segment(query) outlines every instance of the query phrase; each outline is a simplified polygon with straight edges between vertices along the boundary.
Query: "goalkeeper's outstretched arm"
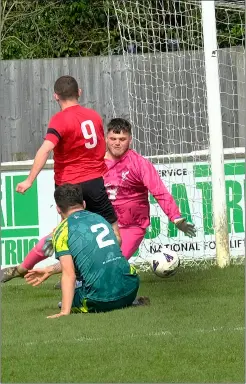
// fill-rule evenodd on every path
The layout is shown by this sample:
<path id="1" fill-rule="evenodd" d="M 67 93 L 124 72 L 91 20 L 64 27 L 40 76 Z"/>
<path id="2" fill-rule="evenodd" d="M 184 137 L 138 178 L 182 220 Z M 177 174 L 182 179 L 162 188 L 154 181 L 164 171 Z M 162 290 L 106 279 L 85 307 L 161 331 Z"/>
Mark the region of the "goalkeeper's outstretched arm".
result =
<path id="1" fill-rule="evenodd" d="M 195 227 L 192 223 L 187 223 L 185 218 L 183 218 L 177 205 L 174 199 L 167 189 L 160 177 L 157 171 L 152 163 L 140 156 L 139 159 L 140 163 L 139 164 L 140 174 L 142 181 L 145 186 L 158 202 L 158 203 L 163 211 L 168 217 L 170 221 L 174 223 L 179 230 L 183 232 L 190 237 L 196 236 L 196 232 Z"/>

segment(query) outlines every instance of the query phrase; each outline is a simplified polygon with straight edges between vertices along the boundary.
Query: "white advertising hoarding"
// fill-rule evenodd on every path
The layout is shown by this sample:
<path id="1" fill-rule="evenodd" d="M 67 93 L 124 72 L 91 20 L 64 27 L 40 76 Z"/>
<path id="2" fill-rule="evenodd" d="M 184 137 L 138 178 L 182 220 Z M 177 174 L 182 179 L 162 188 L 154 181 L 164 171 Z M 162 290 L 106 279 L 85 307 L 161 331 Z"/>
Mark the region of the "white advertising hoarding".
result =
<path id="1" fill-rule="evenodd" d="M 198 163 L 186 162 L 167 165 L 156 165 L 159 174 L 178 205 L 183 217 L 186 217 L 187 221 L 194 223 L 197 230 L 197 236 L 192 240 L 176 229 L 174 225 L 168 221 L 168 218 L 164 215 L 157 202 L 150 196 L 151 225 L 149 228 L 144 240 L 135 256 L 135 261 L 140 261 L 149 257 L 147 256 L 166 248 L 170 248 L 178 253 L 183 257 L 190 260 L 214 258 L 216 254 L 216 249 L 215 238 L 213 226 L 212 191 L 211 174 L 211 169 L 208 163 L 204 162 Z M 230 253 L 232 257 L 245 256 L 245 204 L 244 195 L 245 173 L 245 163 L 244 159 L 237 159 L 235 160 L 225 160 L 225 179 L 228 225 Z"/>
<path id="2" fill-rule="evenodd" d="M 55 207 L 55 202 L 53 197 L 54 187 L 53 170 L 46 169 L 42 171 L 33 185 L 24 195 L 20 194 L 15 191 L 16 185 L 27 177 L 29 171 L 1 171 L 1 191 L 2 195 L 1 204 L 1 252 L 2 258 L 1 262 L 2 268 L 9 266 L 20 264 L 24 259 L 27 254 L 39 240 L 41 238 L 51 232 L 59 223 L 60 219 Z M 53 258 L 39 264 L 39 266 L 56 261 Z"/>

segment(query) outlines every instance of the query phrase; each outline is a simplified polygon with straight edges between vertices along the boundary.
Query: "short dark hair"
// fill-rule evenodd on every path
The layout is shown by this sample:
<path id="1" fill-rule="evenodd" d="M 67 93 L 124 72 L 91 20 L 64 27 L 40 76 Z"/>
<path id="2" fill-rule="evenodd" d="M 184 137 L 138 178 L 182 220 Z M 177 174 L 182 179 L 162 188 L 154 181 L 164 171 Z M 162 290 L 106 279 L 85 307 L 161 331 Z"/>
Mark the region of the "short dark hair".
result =
<path id="1" fill-rule="evenodd" d="M 54 85 L 54 92 L 58 95 L 61 100 L 67 100 L 76 98 L 77 100 L 79 97 L 79 90 L 77 81 L 71 76 L 61 76 L 61 77 L 57 79 Z"/>
<path id="2" fill-rule="evenodd" d="M 108 123 L 107 128 L 107 132 L 113 131 L 113 133 L 120 134 L 121 132 L 128 133 L 130 136 L 132 133 L 132 128 L 130 122 L 122 118 L 114 118 Z"/>
<path id="3" fill-rule="evenodd" d="M 64 214 L 65 213 L 71 208 L 78 206 L 83 206 L 83 194 L 81 184 L 63 184 L 63 185 L 56 187 L 54 194 L 55 201 L 57 205 L 61 210 Z"/>

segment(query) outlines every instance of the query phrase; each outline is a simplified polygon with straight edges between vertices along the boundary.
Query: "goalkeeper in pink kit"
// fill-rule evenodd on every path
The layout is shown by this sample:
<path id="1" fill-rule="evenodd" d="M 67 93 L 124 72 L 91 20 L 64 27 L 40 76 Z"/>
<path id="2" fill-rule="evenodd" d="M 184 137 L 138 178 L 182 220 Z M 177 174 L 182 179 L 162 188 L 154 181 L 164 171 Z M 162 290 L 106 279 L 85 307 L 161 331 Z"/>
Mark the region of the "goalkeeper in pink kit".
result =
<path id="1" fill-rule="evenodd" d="M 180 230 L 191 237 L 195 236 L 195 228 L 193 224 L 189 223 L 183 218 L 173 198 L 166 188 L 157 171 L 149 161 L 130 148 L 132 140 L 130 123 L 126 120 L 121 118 L 115 118 L 109 122 L 107 132 L 107 150 L 105 158 L 108 171 L 104 176 L 104 183 L 109 197 L 114 207 L 117 216 L 122 242 L 121 249 L 124 256 L 128 259 L 134 254 L 145 236 L 146 230 L 150 223 L 150 208 L 148 198 L 148 191 L 152 194 L 159 204 L 162 210 L 177 227 Z"/>

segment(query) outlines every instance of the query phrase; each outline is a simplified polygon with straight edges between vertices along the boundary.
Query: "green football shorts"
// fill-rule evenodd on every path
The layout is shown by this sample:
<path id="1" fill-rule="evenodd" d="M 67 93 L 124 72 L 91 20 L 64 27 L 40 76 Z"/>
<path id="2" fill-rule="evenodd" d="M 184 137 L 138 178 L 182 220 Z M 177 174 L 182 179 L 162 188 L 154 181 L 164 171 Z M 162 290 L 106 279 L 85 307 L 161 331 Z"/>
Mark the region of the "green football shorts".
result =
<path id="1" fill-rule="evenodd" d="M 139 288 L 139 284 L 136 289 L 126 296 L 119 299 L 115 301 L 104 302 L 100 301 L 96 301 L 86 298 L 82 297 L 81 292 L 82 288 L 76 288 L 75 293 L 72 306 L 71 313 L 89 313 L 102 312 L 106 312 L 131 306 L 137 295 L 138 290 Z"/>

